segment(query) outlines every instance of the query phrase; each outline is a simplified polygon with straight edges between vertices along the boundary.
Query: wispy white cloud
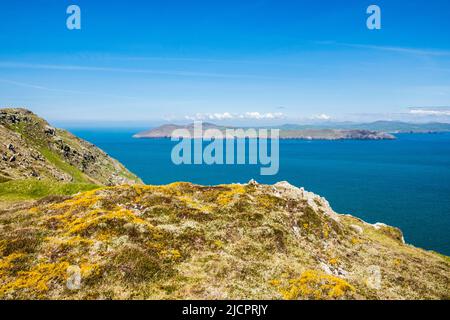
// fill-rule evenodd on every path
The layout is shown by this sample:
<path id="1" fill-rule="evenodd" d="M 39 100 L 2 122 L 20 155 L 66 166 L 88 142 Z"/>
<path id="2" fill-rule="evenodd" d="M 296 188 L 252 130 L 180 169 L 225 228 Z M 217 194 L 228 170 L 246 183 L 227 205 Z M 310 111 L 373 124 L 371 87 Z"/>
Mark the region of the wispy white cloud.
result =
<path id="1" fill-rule="evenodd" d="M 185 119 L 190 120 L 222 120 L 233 119 L 234 117 L 233 115 L 227 112 L 223 112 L 225 113 L 198 113 L 194 115 L 189 115 L 185 116 Z"/>
<path id="2" fill-rule="evenodd" d="M 37 64 L 31 63 L 4 62 L 0 62 L 0 68 L 12 68 L 35 69 L 40 69 L 62 71 L 111 72 L 130 73 L 173 76 L 196 77 L 226 78 L 237 78 L 260 79 L 275 79 L 275 78 L 266 76 L 258 75 L 223 73 L 214 73 L 190 71 L 168 70 L 141 69 L 135 68 L 127 68 L 105 67 L 92 66 L 70 65 Z"/>
<path id="3" fill-rule="evenodd" d="M 313 116 L 309 118 L 312 120 L 330 120 L 331 118 L 332 117 L 326 114 L 322 113 L 322 114 L 313 115 Z"/>
<path id="4" fill-rule="evenodd" d="M 305 63 L 289 63 L 281 59 L 272 60 L 262 59 L 245 60 L 204 58 L 200 57 L 190 57 L 150 56 L 131 56 L 109 55 L 95 55 L 91 57 L 93 58 L 107 60 L 113 60 L 141 62 L 182 62 L 207 63 L 211 63 L 223 65 L 228 65 L 232 64 L 239 65 L 262 66 L 296 67 L 305 66 Z"/>
<path id="5" fill-rule="evenodd" d="M 50 90 L 49 88 L 42 86 L 21 82 L 5 79 L 0 79 L 0 82 L 16 86 L 22 87 L 35 89 L 42 90 Z"/>
<path id="6" fill-rule="evenodd" d="M 96 92 L 91 92 L 75 90 L 64 89 L 47 87 L 45 86 L 37 85 L 25 82 L 21 82 L 7 79 L 0 79 L 0 83 L 5 83 L 10 85 L 39 90 L 53 92 L 65 93 L 74 94 L 88 95 L 104 97 L 115 98 L 131 99 L 135 100 L 139 98 L 128 96 L 109 94 L 104 94 Z"/>
<path id="7" fill-rule="evenodd" d="M 410 108 L 409 113 L 413 115 L 426 116 L 450 116 L 450 107 L 425 107 L 423 108 Z"/>
<path id="8" fill-rule="evenodd" d="M 284 118 L 284 114 L 280 112 L 272 113 L 267 113 L 251 112 L 247 112 L 243 115 L 241 115 L 239 116 L 243 119 L 254 119 L 258 120 L 265 119 L 279 119 Z"/>
<path id="9" fill-rule="evenodd" d="M 393 52 L 405 54 L 419 55 L 422 56 L 450 56 L 450 51 L 448 50 L 431 49 L 421 48 L 400 47 L 394 46 L 370 45 L 363 44 L 345 43 L 330 41 L 317 41 L 316 44 L 327 45 L 332 45 L 349 47 L 356 48 L 373 50 Z"/>
<path id="10" fill-rule="evenodd" d="M 247 112 L 238 114 L 234 113 L 226 112 L 221 113 L 199 113 L 192 115 L 185 116 L 185 119 L 190 120 L 219 120 L 217 121 L 226 120 L 273 120 L 286 118 L 284 114 L 279 112 L 273 113 Z"/>

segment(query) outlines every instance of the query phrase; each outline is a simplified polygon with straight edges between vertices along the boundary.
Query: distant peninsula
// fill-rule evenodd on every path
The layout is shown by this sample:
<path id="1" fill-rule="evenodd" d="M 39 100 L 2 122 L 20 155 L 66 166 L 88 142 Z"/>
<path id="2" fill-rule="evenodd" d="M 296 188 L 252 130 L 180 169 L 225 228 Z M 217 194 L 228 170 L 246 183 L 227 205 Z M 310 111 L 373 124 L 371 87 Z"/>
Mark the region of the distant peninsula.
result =
<path id="1" fill-rule="evenodd" d="M 361 129 L 343 129 L 321 128 L 298 128 L 287 126 L 281 126 L 279 127 L 274 127 L 271 129 L 280 129 L 280 139 L 316 140 L 391 140 L 396 139 L 394 135 L 381 131 Z M 170 138 L 174 130 L 181 129 L 189 130 L 190 136 L 194 136 L 194 124 L 183 125 L 167 124 L 149 130 L 137 133 L 132 137 L 141 139 L 162 138 Z M 202 123 L 203 130 L 216 129 L 224 133 L 226 129 L 241 129 L 245 130 L 250 129 L 245 127 L 226 127 L 217 125 L 210 123 Z"/>
<path id="2" fill-rule="evenodd" d="M 286 124 L 279 126 L 279 129 L 284 130 L 296 130 L 319 129 L 330 129 L 353 130 L 361 130 L 378 131 L 390 133 L 433 133 L 450 132 L 450 123 L 434 122 L 419 123 L 415 122 L 392 121 L 380 120 L 375 122 L 361 123 L 346 121 L 342 122 L 326 121 L 321 123 L 309 124 Z"/>

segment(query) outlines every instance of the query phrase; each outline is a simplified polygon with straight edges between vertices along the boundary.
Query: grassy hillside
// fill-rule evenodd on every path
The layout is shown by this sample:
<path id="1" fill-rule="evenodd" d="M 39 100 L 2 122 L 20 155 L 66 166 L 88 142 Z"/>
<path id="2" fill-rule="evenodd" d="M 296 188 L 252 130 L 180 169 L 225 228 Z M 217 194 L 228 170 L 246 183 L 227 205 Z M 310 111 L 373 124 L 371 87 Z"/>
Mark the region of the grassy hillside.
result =
<path id="1" fill-rule="evenodd" d="M 47 196 L 56 195 L 72 195 L 83 191 L 87 191 L 99 188 L 97 185 L 84 183 L 70 183 L 56 182 L 48 180 L 25 179 L 23 180 L 14 180 L 2 183 L 0 183 L 0 201 L 14 201 L 35 199 L 39 199 Z"/>
<path id="2" fill-rule="evenodd" d="M 237 184 L 206 187 L 183 183 L 161 186 L 127 185 L 101 188 L 70 197 L 44 199 L 19 204 L 0 211 L 0 299 L 301 299 L 449 299 L 450 262 L 447 257 L 404 244 L 401 230 L 381 224 L 371 225 L 351 216 L 335 214 L 325 199 L 285 183 L 269 186 L 252 183 L 244 185 Z"/>

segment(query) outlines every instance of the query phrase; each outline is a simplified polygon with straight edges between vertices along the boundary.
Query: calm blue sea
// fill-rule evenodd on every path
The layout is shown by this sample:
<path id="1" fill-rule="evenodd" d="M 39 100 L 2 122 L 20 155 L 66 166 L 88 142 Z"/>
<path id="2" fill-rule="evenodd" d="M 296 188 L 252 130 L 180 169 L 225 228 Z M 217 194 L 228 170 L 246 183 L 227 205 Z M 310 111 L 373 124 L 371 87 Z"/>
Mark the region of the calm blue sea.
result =
<path id="1" fill-rule="evenodd" d="M 260 176 L 259 166 L 241 165 L 185 165 L 177 166 L 172 164 L 170 156 L 174 143 L 167 139 L 138 140 L 130 137 L 140 129 L 68 129 L 75 134 L 97 145 L 143 179 L 148 184 L 164 184 L 176 181 L 190 181 L 194 183 L 211 185 L 216 184 L 238 182 L 247 182 L 252 178 L 262 183 L 274 183 L 278 181 L 285 180 L 321 195 L 328 199 L 335 211 L 354 215 L 372 223 L 383 222 L 403 229 L 406 241 L 417 246 L 450 255 L 450 133 L 434 134 L 399 134 L 396 141 L 316 141 L 284 140 L 280 141 L 280 170 L 276 176 Z"/>

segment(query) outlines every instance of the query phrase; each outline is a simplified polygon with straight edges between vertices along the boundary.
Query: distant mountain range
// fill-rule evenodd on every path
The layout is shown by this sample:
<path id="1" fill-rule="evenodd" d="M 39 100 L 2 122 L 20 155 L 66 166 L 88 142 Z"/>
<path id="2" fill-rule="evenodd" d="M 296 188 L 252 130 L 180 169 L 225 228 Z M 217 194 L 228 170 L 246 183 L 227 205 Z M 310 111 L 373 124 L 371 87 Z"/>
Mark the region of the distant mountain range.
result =
<path id="1" fill-rule="evenodd" d="M 357 140 L 375 140 L 396 139 L 393 135 L 380 131 L 353 129 L 339 129 L 305 128 L 296 129 L 293 125 L 284 125 L 280 127 L 280 138 L 285 139 L 321 140 L 348 140 L 352 139 Z M 200 135 L 194 131 L 194 124 L 182 125 L 169 124 L 138 133 L 133 136 L 135 138 L 170 138 L 175 130 L 180 129 L 186 129 L 186 134 L 182 137 L 206 138 L 210 138 L 213 136 L 206 130 L 213 129 L 221 131 L 225 137 L 225 129 L 242 129 L 246 130 L 250 128 L 228 127 L 220 126 L 210 123 L 203 123 Z M 250 134 L 249 137 L 255 137 Z"/>
<path id="2" fill-rule="evenodd" d="M 277 126 L 272 126 L 256 127 L 256 129 L 260 128 L 273 129 L 280 129 L 280 139 L 286 139 L 326 140 L 340 140 L 344 139 L 367 140 L 396 139 L 391 133 L 427 133 L 450 132 L 450 123 L 410 123 L 398 121 L 375 121 L 377 122 L 365 123 L 343 122 L 329 122 L 317 124 L 285 124 Z M 192 137 L 194 136 L 194 128 L 193 124 L 183 125 L 167 124 L 145 131 L 139 132 L 132 137 L 137 138 L 171 138 L 173 130 L 180 129 L 187 129 Z M 226 128 L 235 129 L 247 129 L 250 127 L 227 127 L 210 123 L 202 123 L 203 132 L 209 129 L 217 129 L 224 133 Z M 208 138 L 204 134 L 202 138 Z"/>
<path id="3" fill-rule="evenodd" d="M 392 133 L 405 133 L 412 132 L 416 133 L 439 132 L 450 132 L 450 123 L 440 123 L 436 122 L 428 123 L 413 123 L 397 121 L 375 121 L 377 122 L 365 123 L 343 122 L 329 122 L 318 124 L 286 124 L 276 127 L 283 130 L 295 130 L 318 129 L 334 129 L 357 130 L 367 130 L 380 131 Z"/>

